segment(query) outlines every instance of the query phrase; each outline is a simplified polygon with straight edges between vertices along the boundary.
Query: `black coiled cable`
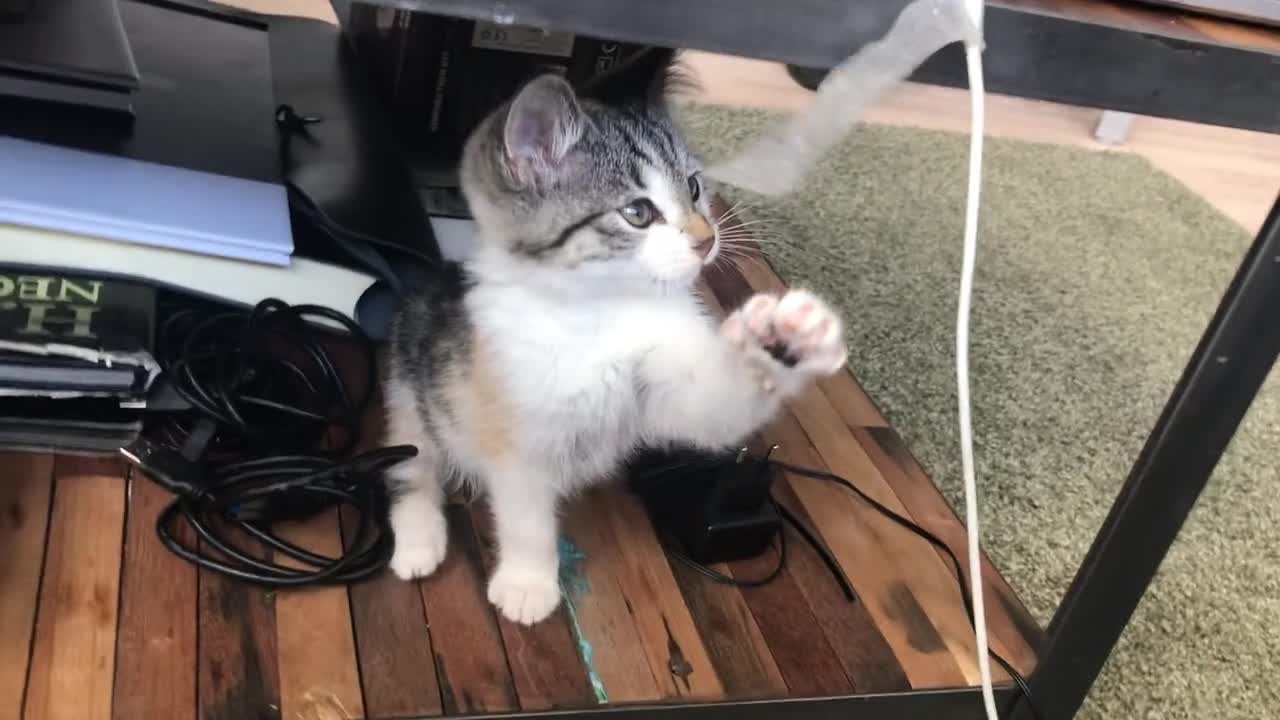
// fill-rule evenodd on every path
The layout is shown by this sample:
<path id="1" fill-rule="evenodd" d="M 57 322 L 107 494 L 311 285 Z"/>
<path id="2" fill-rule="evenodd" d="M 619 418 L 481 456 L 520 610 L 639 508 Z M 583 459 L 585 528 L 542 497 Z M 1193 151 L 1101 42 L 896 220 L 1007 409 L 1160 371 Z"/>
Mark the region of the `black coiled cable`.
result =
<path id="1" fill-rule="evenodd" d="M 417 454 L 412 445 L 381 448 L 347 457 L 359 441 L 359 425 L 372 399 L 376 373 L 373 345 L 357 325 L 336 311 L 318 306 L 293 306 L 270 298 L 247 312 L 184 308 L 169 312 L 159 332 L 158 358 L 178 394 L 193 407 L 191 413 L 160 428 L 159 440 L 143 439 L 121 451 L 150 477 L 178 496 L 157 518 L 157 536 L 169 550 L 199 567 L 245 582 L 277 588 L 352 583 L 369 577 L 387 565 L 393 549 L 381 476 L 388 468 Z M 330 557 L 303 549 L 270 531 L 274 523 L 304 519 L 338 504 L 352 509 L 342 519 L 355 522 L 342 555 Z M 350 339 L 323 339 L 313 323 L 319 321 L 347 330 Z M 173 530 L 180 522 L 190 526 L 199 544 L 186 545 Z M 341 370 L 353 367 L 357 370 L 354 389 Z M 262 546 L 251 551 L 241 546 L 244 539 L 254 539 Z M 286 566 L 268 559 L 275 553 L 293 560 Z"/>

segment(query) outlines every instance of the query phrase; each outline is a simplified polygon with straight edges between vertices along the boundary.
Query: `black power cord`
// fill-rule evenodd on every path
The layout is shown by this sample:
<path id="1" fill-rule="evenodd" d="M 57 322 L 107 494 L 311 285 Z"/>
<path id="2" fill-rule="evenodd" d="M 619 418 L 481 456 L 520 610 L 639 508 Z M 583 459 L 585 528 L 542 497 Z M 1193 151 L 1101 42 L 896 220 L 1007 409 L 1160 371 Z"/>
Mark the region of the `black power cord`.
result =
<path id="1" fill-rule="evenodd" d="M 247 312 L 182 309 L 170 312 L 159 331 L 158 360 L 180 396 L 192 406 L 191 417 L 179 418 L 161 428 L 158 439 L 143 438 L 120 451 L 150 478 L 178 496 L 157 518 L 157 536 L 168 549 L 196 566 L 246 582 L 280 588 L 355 582 L 369 577 L 387 565 L 393 548 L 381 476 L 386 469 L 417 454 L 412 445 L 381 448 L 346 458 L 359 441 L 358 425 L 371 398 L 377 373 L 372 344 L 359 328 L 342 314 L 321 306 L 292 306 L 270 298 Z M 287 541 L 270 531 L 273 523 L 302 520 L 336 505 L 350 506 L 356 521 L 345 552 L 336 558 L 316 554 Z M 311 323 L 320 321 L 346 329 L 364 372 L 355 393 L 340 373 L 334 355 Z M 291 565 L 281 565 L 242 547 L 233 538 L 254 539 L 264 548 L 292 559 Z M 189 526 L 200 545 L 185 545 L 173 529 L 180 522 Z"/>
<path id="2" fill-rule="evenodd" d="M 669 545 L 664 547 L 667 555 L 699 574 L 717 583 L 748 588 L 761 587 L 769 584 L 779 576 L 785 567 L 786 559 L 786 545 L 784 533 L 778 533 L 775 546 L 778 556 L 776 564 L 767 574 L 759 578 L 740 578 L 724 574 L 696 561 L 683 552 Z"/>
<path id="3" fill-rule="evenodd" d="M 950 560 L 955 572 L 964 608 L 971 625 L 974 626 L 974 611 L 962 564 L 952 549 L 933 533 L 881 503 L 844 478 L 829 472 L 807 468 L 772 459 L 771 463 L 781 469 L 794 474 L 836 483 L 850 491 L 883 516 L 900 526 L 925 540 L 938 549 Z M 1010 676 L 1019 689 L 1035 717 L 1041 719 L 1045 717 L 1036 703 L 1026 679 L 1012 664 L 993 649 L 989 648 L 989 654 Z"/>
<path id="4" fill-rule="evenodd" d="M 773 459 L 771 454 L 753 458 L 744 452 L 738 456 L 738 462 L 747 459 L 769 464 L 778 469 L 798 475 L 832 482 L 846 488 L 879 513 L 901 527 L 922 538 L 938 549 L 950 560 L 955 572 L 964 608 L 970 625 L 974 626 L 974 611 L 963 567 L 952 549 L 933 533 L 878 501 L 849 481 L 833 473 L 799 466 Z M 668 556 L 714 582 L 741 588 L 755 588 L 767 585 L 778 577 L 785 567 L 785 532 L 779 532 L 777 537 L 778 563 L 765 577 L 745 579 L 723 574 L 694 560 L 671 544 L 663 543 Z M 847 599 L 851 602 L 856 601 L 856 594 L 831 552 L 810 528 L 791 512 L 785 504 L 771 500 L 773 507 L 817 552 L 839 583 Z M 993 649 L 988 648 L 991 658 L 1007 672 L 1019 689 L 1034 717 L 1041 719 L 1045 717 L 1036 703 L 1025 677 L 1008 661 Z M 656 469 L 659 474 L 687 468 L 696 462 L 682 456 Z"/>

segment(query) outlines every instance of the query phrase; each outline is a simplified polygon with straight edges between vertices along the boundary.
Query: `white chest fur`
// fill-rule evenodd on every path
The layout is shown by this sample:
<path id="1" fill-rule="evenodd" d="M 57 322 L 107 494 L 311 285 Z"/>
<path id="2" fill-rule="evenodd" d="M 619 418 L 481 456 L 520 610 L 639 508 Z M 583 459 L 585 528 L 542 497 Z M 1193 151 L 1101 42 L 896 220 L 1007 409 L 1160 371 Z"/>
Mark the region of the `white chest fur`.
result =
<path id="1" fill-rule="evenodd" d="M 469 313 L 493 365 L 510 408 L 523 455 L 544 456 L 569 486 L 578 486 L 610 471 L 643 439 L 647 422 L 642 401 L 644 388 L 655 381 L 653 364 L 644 361 L 657 347 L 708 333 L 709 321 L 691 296 L 615 297 L 604 298 L 552 295 L 527 287 L 507 285 L 493 287 L 481 285 L 468 296 Z"/>

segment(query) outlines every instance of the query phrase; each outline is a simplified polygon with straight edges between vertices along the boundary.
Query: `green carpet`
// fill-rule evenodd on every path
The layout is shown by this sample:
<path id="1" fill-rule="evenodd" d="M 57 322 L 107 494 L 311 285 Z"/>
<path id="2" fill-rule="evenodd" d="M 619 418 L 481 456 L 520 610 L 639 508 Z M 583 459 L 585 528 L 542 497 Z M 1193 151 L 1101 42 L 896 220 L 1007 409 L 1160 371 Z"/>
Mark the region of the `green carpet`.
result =
<path id="1" fill-rule="evenodd" d="M 1048 621 L 1249 241 L 1244 231 L 1175 181 L 1136 156 L 991 139 L 987 148 L 971 358 L 976 439 L 986 547 L 1040 620 Z M 810 177 L 802 192 L 776 200 L 728 190 L 729 200 L 749 203 L 748 216 L 771 220 L 766 248 L 784 277 L 836 301 L 848 320 L 852 368 L 954 503 L 960 498 L 953 359 L 953 326 L 959 266 L 967 138 L 957 134 L 886 127 L 862 127 Z M 1156 718 L 1249 719 L 1273 716 L 1280 704 L 1276 672 L 1280 665 L 1280 388 L 1272 375 L 1080 716 L 1114 720 Z M 772 121 L 764 114 L 697 107 L 684 118 L 695 145 L 711 160 L 725 157 Z"/>

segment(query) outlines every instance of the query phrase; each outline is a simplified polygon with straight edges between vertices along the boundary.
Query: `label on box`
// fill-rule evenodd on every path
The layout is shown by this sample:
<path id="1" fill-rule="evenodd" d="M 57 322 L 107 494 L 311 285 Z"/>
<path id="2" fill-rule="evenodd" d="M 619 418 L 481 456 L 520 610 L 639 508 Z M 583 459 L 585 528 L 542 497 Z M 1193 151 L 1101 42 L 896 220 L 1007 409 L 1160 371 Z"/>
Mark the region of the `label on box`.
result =
<path id="1" fill-rule="evenodd" d="M 544 31 L 540 29 L 510 25 L 501 25 L 489 22 L 476 21 L 471 46 L 489 49 L 545 55 L 568 58 L 572 55 L 575 37 L 573 33 Z"/>

